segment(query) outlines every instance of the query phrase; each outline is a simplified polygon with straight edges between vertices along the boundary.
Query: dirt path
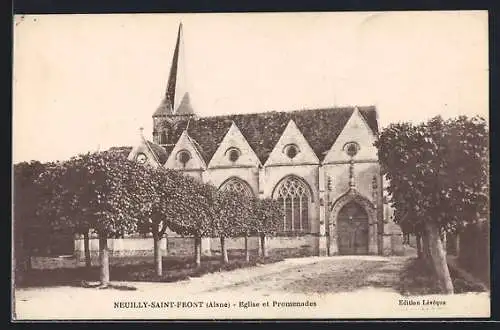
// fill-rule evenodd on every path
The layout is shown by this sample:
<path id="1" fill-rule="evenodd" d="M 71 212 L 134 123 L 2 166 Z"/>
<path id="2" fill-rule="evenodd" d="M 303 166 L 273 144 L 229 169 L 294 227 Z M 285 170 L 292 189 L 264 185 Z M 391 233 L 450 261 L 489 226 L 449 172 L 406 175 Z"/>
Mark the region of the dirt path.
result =
<path id="1" fill-rule="evenodd" d="M 402 257 L 394 257 L 390 258 L 365 256 L 364 257 L 342 257 L 310 259 L 307 264 L 300 264 L 296 259 L 281 264 L 267 272 L 252 272 L 245 278 L 234 279 L 229 283 L 222 285 L 215 285 L 205 292 L 234 292 L 240 290 L 264 293 L 300 293 L 309 294 L 314 293 L 327 294 L 353 291 L 364 287 L 381 288 L 397 291 L 399 282 L 399 273 L 408 258 Z"/>
<path id="2" fill-rule="evenodd" d="M 135 291 L 106 290 L 72 287 L 35 288 L 16 290 L 16 299 L 15 308 L 19 318 L 40 319 L 111 318 L 212 318 L 299 317 L 383 317 L 388 308 L 395 307 L 401 297 L 398 292 L 399 274 L 407 261 L 408 257 L 357 256 L 359 257 L 315 257 L 296 259 L 288 259 L 282 262 L 226 272 L 208 274 L 202 277 L 174 283 L 121 282 L 116 284 L 135 288 Z M 289 301 L 310 302 L 314 304 L 314 314 L 311 307 L 250 309 L 242 305 L 255 303 L 261 304 L 266 300 L 272 304 L 281 301 Z M 212 302 L 230 305 L 226 308 L 211 308 L 183 307 L 182 302 L 191 306 L 190 302 L 201 302 L 202 307 L 206 307 Z M 182 303 L 173 307 L 153 308 L 152 303 L 171 303 Z M 128 308 L 116 308 L 116 302 L 136 304 Z M 145 309 L 139 302 L 150 306 Z M 402 313 L 406 310 L 398 307 Z"/>

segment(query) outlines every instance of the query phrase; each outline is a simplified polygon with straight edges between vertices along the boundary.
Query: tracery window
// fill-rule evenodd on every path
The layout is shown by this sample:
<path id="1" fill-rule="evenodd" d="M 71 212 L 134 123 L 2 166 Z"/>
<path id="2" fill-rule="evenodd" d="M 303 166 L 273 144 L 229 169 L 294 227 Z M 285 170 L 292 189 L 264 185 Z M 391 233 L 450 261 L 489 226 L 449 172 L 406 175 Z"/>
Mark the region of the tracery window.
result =
<path id="1" fill-rule="evenodd" d="M 249 197 L 253 196 L 253 193 L 249 185 L 244 181 L 238 178 L 234 177 L 229 179 L 224 183 L 221 185 L 220 190 L 223 191 L 230 191 L 240 193 L 245 195 Z"/>
<path id="2" fill-rule="evenodd" d="M 276 198 L 283 206 L 284 212 L 283 227 L 283 231 L 288 232 L 310 232 L 309 213 L 309 206 L 311 199 L 309 189 L 303 181 L 295 177 L 289 177 L 282 181 L 276 192 Z"/>

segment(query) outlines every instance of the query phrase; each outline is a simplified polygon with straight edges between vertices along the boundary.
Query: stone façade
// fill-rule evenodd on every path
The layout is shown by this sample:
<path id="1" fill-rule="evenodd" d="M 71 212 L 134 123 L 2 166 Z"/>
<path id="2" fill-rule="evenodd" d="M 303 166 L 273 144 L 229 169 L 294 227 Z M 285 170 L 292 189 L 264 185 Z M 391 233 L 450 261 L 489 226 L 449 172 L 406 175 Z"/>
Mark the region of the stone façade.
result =
<path id="1" fill-rule="evenodd" d="M 358 254 L 392 254 L 401 252 L 399 227 L 391 222 L 383 202 L 383 183 L 375 145 L 379 130 L 377 109 L 373 106 L 355 106 L 289 111 L 278 111 L 220 116 L 199 117 L 191 104 L 184 73 L 178 69 L 184 67 L 182 25 L 179 31 L 164 99 L 153 114 L 153 141 L 147 141 L 141 132 L 139 141 L 128 153 L 128 158 L 155 166 L 177 169 L 206 183 L 210 183 L 221 189 L 239 189 L 258 198 L 282 198 L 284 209 L 291 211 L 285 216 L 283 230 L 277 237 L 268 239 L 269 250 L 292 249 L 304 249 L 315 255 Z M 118 254 L 129 254 L 136 250 L 143 254 L 152 249 L 151 240 L 131 239 L 127 242 L 110 242 Z M 190 241 L 168 231 L 164 251 L 169 254 L 184 253 L 191 250 Z M 205 254 L 219 250 L 218 239 L 205 238 L 201 244 Z M 242 249 L 241 239 L 236 238 L 228 241 L 228 249 Z M 251 238 L 250 249 L 258 249 L 257 238 Z M 300 195 L 282 195 L 291 191 L 300 191 Z M 81 250 L 82 241 L 76 241 L 76 249 Z M 357 213 L 348 213 L 356 208 Z"/>
<path id="2" fill-rule="evenodd" d="M 180 170 L 204 182 L 222 188 L 229 182 L 236 180 L 244 184 L 255 198 L 276 197 L 276 189 L 285 179 L 293 177 L 303 181 L 309 192 L 309 203 L 307 220 L 310 224 L 308 232 L 282 232 L 278 238 L 271 239 L 270 247 L 287 247 L 298 248 L 307 246 L 314 255 L 339 255 L 338 239 L 349 234 L 338 227 L 337 221 L 339 213 L 345 205 L 354 202 L 361 206 L 366 213 L 368 232 L 367 254 L 387 254 L 387 245 L 394 245 L 394 239 L 387 240 L 383 237 L 394 234 L 386 231 L 382 200 L 383 186 L 376 149 L 373 145 L 377 137 L 378 129 L 376 107 L 344 107 L 335 108 L 227 116 L 201 117 L 192 116 L 175 119 L 175 126 L 169 118 L 161 127 L 173 130 L 165 134 L 172 140 L 150 142 L 144 139 L 129 153 L 129 159 L 136 159 L 142 149 L 155 150 L 162 147 L 168 157 L 152 156 L 153 164 Z M 289 144 L 298 148 L 297 156 L 291 158 L 286 155 L 286 148 Z M 346 145 L 356 143 L 357 153 L 351 157 L 346 151 Z M 182 162 L 178 155 L 184 150 L 192 155 L 187 162 Z M 238 160 L 230 159 L 228 152 L 233 149 L 239 150 Z M 206 249 L 216 249 L 217 243 L 212 241 Z M 324 136 L 332 136 L 335 140 L 328 141 Z M 156 160 L 161 158 L 166 159 L 164 163 Z M 265 123 L 260 130 L 259 122 Z M 329 123 L 326 119 L 332 120 L 331 129 Z M 155 123 L 162 122 L 155 117 Z M 150 148 L 152 144 L 156 149 Z"/>

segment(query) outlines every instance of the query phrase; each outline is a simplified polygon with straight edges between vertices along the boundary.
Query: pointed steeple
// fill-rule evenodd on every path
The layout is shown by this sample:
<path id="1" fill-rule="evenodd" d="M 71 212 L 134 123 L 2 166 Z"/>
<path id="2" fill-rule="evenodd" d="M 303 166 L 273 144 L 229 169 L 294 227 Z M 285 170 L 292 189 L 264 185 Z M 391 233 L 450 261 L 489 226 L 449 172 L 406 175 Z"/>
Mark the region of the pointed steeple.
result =
<path id="1" fill-rule="evenodd" d="M 178 115 L 194 115 L 194 112 L 190 102 L 190 98 L 187 89 L 186 73 L 184 49 L 182 23 L 180 23 L 178 31 L 176 44 L 172 60 L 165 96 L 161 104 L 153 116 Z"/>

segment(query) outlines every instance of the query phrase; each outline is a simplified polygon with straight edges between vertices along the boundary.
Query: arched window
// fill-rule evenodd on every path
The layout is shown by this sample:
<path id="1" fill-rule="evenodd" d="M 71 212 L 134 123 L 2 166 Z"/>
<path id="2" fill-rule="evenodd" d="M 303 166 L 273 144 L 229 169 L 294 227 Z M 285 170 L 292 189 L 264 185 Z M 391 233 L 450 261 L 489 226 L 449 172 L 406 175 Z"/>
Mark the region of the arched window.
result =
<path id="1" fill-rule="evenodd" d="M 309 213 L 309 206 L 311 201 L 310 190 L 304 182 L 298 178 L 291 176 L 281 181 L 281 182 L 275 191 L 275 198 L 282 204 L 284 209 L 283 230 L 290 232 L 310 232 Z"/>
<path id="2" fill-rule="evenodd" d="M 251 188 L 248 184 L 248 183 L 236 177 L 232 177 L 227 180 L 221 185 L 219 189 L 222 191 L 231 191 L 244 194 L 245 195 L 249 197 L 251 197 L 254 195 Z"/>

